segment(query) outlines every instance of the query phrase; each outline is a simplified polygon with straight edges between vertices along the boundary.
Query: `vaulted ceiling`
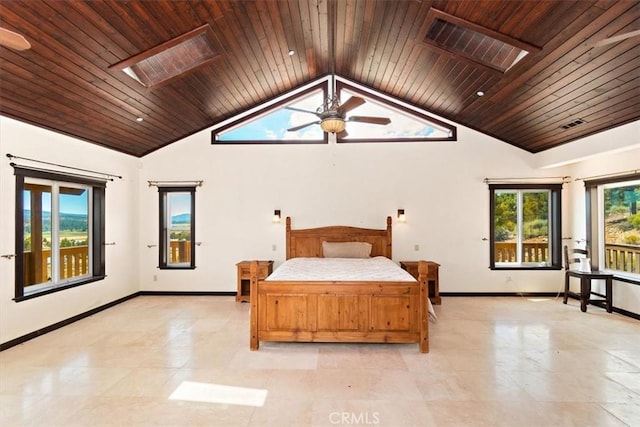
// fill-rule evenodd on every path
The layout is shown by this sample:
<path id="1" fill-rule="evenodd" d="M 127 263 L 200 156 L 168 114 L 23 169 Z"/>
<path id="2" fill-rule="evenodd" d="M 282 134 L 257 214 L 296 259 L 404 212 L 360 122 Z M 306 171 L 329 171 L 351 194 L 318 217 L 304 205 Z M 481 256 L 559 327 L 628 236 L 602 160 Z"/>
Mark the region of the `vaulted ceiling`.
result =
<path id="1" fill-rule="evenodd" d="M 539 152 L 576 139 L 640 119 L 640 2 L 633 0 L 455 0 L 291 0 L 269 1 L 209 0 L 115 0 L 67 1 L 3 0 L 0 4 L 0 26 L 23 35 L 32 47 L 24 51 L 0 47 L 0 114 L 132 155 L 142 156 L 336 70 L 336 74 L 531 152 Z M 170 47 L 180 42 L 183 50 L 169 50 L 169 61 L 144 60 L 158 46 Z M 129 66 L 144 85 L 122 71 Z M 176 68 L 178 77 L 168 78 L 170 68 Z M 511 66 L 522 50 L 528 54 Z M 182 60 L 195 60 L 193 67 Z"/>

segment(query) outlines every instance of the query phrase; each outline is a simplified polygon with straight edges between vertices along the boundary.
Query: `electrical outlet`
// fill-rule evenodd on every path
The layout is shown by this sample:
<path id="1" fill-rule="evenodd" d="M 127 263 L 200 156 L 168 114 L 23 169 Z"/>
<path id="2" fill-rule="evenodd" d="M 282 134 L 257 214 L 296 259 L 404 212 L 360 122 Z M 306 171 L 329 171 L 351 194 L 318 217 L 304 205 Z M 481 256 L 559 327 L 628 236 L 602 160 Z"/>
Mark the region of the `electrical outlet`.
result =
<path id="1" fill-rule="evenodd" d="M 277 246 L 278 245 L 274 244 L 272 246 L 272 251 L 276 251 L 277 250 Z"/>
<path id="2" fill-rule="evenodd" d="M 512 281 L 512 277 L 511 276 L 507 276 L 506 279 L 507 282 L 511 282 Z"/>
<path id="3" fill-rule="evenodd" d="M 157 280 L 157 275 L 153 275 L 153 281 L 156 282 Z"/>
<path id="4" fill-rule="evenodd" d="M 419 251 L 419 244 L 415 244 L 414 247 L 414 251 Z"/>

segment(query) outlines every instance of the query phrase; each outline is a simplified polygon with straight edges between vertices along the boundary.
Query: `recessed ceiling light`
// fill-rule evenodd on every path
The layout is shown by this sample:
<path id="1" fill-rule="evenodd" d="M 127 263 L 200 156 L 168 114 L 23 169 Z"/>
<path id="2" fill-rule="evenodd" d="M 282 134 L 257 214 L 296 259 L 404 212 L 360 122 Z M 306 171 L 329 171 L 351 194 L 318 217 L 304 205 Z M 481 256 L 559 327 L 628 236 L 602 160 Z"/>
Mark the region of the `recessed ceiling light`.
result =
<path id="1" fill-rule="evenodd" d="M 482 91 L 477 91 L 476 95 L 480 97 L 484 96 L 484 92 Z"/>
<path id="2" fill-rule="evenodd" d="M 138 122 L 142 122 L 144 119 L 141 117 L 137 117 L 136 120 Z"/>
<path id="3" fill-rule="evenodd" d="M 291 56 L 293 56 L 295 53 L 296 52 L 292 49 L 288 51 L 288 55 Z"/>

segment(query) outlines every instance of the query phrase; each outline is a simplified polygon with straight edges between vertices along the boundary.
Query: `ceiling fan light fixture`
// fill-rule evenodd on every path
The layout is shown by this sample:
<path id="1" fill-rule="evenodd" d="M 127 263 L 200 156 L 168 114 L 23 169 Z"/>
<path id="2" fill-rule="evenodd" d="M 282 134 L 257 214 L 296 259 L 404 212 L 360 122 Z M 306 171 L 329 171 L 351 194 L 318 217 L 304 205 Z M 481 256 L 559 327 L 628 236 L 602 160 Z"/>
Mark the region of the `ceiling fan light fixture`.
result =
<path id="1" fill-rule="evenodd" d="M 344 119 L 337 117 L 328 117 L 321 121 L 320 125 L 323 131 L 327 133 L 340 133 L 344 131 L 346 126 Z"/>

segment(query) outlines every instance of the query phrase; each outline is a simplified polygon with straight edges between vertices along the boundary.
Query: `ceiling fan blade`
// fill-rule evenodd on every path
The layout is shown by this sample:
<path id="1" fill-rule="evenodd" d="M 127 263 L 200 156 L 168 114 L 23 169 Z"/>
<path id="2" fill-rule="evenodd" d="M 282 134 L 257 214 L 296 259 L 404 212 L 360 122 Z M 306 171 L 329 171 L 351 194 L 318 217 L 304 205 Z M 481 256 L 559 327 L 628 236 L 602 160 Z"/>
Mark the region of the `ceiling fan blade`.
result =
<path id="1" fill-rule="evenodd" d="M 1 27 L 0 28 L 0 44 L 9 48 L 22 51 L 32 48 L 30 44 L 22 35 Z"/>
<path id="2" fill-rule="evenodd" d="M 312 114 L 314 115 L 318 115 L 318 113 L 314 111 L 301 109 L 299 108 L 288 106 L 283 108 L 290 110 L 295 111 Z"/>
<path id="3" fill-rule="evenodd" d="M 365 103 L 365 101 L 362 97 L 353 96 L 350 98 L 344 103 L 339 106 L 337 110 L 340 114 L 344 114 L 353 109 Z"/>
<path id="4" fill-rule="evenodd" d="M 359 116 L 352 116 L 347 119 L 347 121 L 356 122 L 375 124 L 384 125 L 391 123 L 391 119 L 384 117 L 379 117 Z"/>
<path id="5" fill-rule="evenodd" d="M 606 38 L 595 43 L 593 47 L 599 47 L 619 42 L 632 37 L 640 36 L 640 30 L 636 30 L 630 32 Z"/>
<path id="6" fill-rule="evenodd" d="M 337 138 L 344 138 L 348 136 L 348 132 L 346 130 L 345 128 L 345 130 L 337 134 Z"/>
<path id="7" fill-rule="evenodd" d="M 315 124 L 320 124 L 320 121 L 313 121 L 315 122 L 311 122 L 297 126 L 287 129 L 287 132 L 294 132 L 309 126 Z"/>

